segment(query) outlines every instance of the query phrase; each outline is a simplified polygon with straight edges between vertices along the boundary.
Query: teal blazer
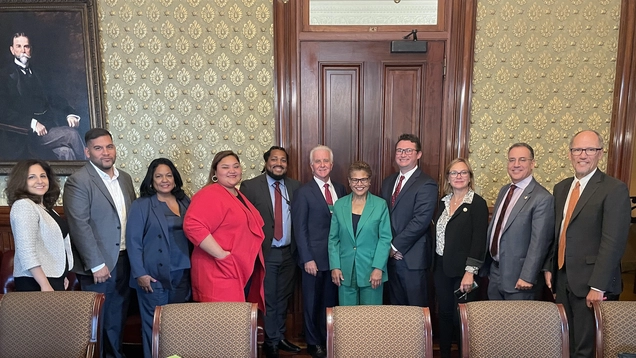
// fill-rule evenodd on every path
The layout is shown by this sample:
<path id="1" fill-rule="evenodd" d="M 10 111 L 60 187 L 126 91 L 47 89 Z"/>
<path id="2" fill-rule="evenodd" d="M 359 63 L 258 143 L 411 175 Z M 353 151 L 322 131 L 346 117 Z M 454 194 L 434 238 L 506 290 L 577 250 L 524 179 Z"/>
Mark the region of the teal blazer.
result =
<path id="1" fill-rule="evenodd" d="M 386 201 L 381 198 L 368 193 L 366 203 L 357 227 L 357 231 L 354 236 L 352 221 L 352 193 L 336 201 L 333 211 L 328 244 L 330 269 L 341 269 L 344 279 L 342 285 L 351 286 L 351 278 L 355 264 L 357 287 L 366 287 L 371 285 L 369 281 L 373 269 L 377 268 L 383 271 L 382 282 L 388 281 L 386 269 L 392 238 L 391 223 Z"/>

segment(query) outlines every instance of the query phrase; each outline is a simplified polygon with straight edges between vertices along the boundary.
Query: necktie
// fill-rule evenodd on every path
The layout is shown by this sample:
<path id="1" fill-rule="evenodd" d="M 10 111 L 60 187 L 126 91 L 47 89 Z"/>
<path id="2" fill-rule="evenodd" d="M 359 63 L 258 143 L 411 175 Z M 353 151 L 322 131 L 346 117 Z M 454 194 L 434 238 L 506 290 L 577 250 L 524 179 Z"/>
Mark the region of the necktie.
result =
<path id="1" fill-rule="evenodd" d="M 325 194 L 325 198 L 328 205 L 333 205 L 333 199 L 331 193 L 329 189 L 329 185 L 330 184 L 326 183 L 324 185 Z"/>
<path id="2" fill-rule="evenodd" d="M 580 193 L 580 182 L 577 181 L 574 188 L 571 193 L 562 230 L 559 238 L 558 255 L 558 268 L 560 269 L 563 267 L 565 259 L 566 237 L 566 232 L 573 213 L 575 207 L 579 199 Z"/>
<path id="3" fill-rule="evenodd" d="M 282 239 L 283 235 L 282 211 L 282 197 L 280 187 L 280 182 L 276 181 L 275 183 L 275 196 L 274 219 L 274 239 L 278 240 Z"/>
<path id="4" fill-rule="evenodd" d="M 405 177 L 404 175 L 401 175 L 399 181 L 393 194 L 391 200 L 391 206 L 393 207 L 398 196 L 401 190 L 401 188 L 403 181 Z"/>
<path id="5" fill-rule="evenodd" d="M 494 234 L 492 238 L 491 249 L 491 256 L 494 257 L 498 254 L 498 247 L 499 237 L 504 218 L 515 189 L 516 189 L 516 185 L 512 184 L 505 199 L 500 212 L 495 228 Z"/>

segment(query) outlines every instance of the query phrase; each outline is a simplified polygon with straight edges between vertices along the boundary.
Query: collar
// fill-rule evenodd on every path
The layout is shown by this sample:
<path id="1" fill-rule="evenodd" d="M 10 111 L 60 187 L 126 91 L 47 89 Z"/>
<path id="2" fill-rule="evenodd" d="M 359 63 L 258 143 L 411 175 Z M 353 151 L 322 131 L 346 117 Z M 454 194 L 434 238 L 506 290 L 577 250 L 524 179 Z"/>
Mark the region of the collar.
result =
<path id="1" fill-rule="evenodd" d="M 333 185 L 330 179 L 330 177 L 326 182 L 314 176 L 313 178 L 317 184 L 318 184 L 320 188 L 323 188 L 324 186 L 324 184 L 329 184 L 330 187 L 333 187 Z"/>
<path id="2" fill-rule="evenodd" d="M 518 188 L 522 190 L 526 190 L 524 189 L 530 184 L 533 179 L 533 176 L 531 175 L 517 183 L 514 183 L 516 186 Z M 510 184 L 511 186 L 513 183 Z"/>
<path id="3" fill-rule="evenodd" d="M 275 182 L 279 182 L 280 184 L 280 186 L 285 187 L 285 181 L 284 183 L 285 178 L 279 179 L 281 180 L 276 180 L 270 177 L 269 175 L 265 174 L 268 184 L 268 186 L 272 186 Z"/>
<path id="4" fill-rule="evenodd" d="M 583 177 L 584 178 L 579 179 L 574 176 L 573 186 L 578 180 L 580 182 L 580 186 L 583 188 L 585 187 L 590 180 L 593 175 L 595 174 L 598 169 L 599 168 L 595 168 L 592 172 Z"/>
<path id="5" fill-rule="evenodd" d="M 405 177 L 405 181 L 404 182 L 408 181 L 409 179 L 412 175 L 419 167 L 420 166 L 417 166 L 405 173 L 402 173 L 401 170 L 398 174 L 397 180 L 399 180 L 400 175 Z"/>
<path id="6" fill-rule="evenodd" d="M 89 160 L 89 162 L 93 167 L 101 178 L 104 180 L 115 180 L 118 178 L 119 174 L 119 173 L 116 167 L 113 167 L 114 171 L 114 174 L 112 178 L 106 173 L 102 170 L 100 169 L 96 166 Z"/>
<path id="7" fill-rule="evenodd" d="M 21 62 L 16 58 L 14 58 L 14 63 L 20 67 L 22 69 L 24 69 L 29 68 Z"/>

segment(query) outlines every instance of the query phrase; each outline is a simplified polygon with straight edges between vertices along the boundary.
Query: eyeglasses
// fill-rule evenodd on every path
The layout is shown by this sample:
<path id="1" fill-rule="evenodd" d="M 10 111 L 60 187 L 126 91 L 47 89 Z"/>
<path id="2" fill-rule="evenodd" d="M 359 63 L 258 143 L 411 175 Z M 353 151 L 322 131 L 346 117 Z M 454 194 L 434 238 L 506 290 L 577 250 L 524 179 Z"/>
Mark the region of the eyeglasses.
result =
<path id="1" fill-rule="evenodd" d="M 508 158 L 508 162 L 511 164 L 515 164 L 513 163 L 518 162 L 521 164 L 524 164 L 529 161 L 531 161 L 534 159 L 532 158 L 528 158 L 523 157 L 519 158 Z"/>
<path id="2" fill-rule="evenodd" d="M 370 182 L 370 178 L 366 177 L 368 178 L 349 178 L 349 180 L 352 184 L 356 184 L 360 183 L 363 184 L 367 184 Z"/>
<path id="3" fill-rule="evenodd" d="M 570 148 L 570 150 L 571 154 L 575 156 L 580 156 L 584 150 L 588 156 L 592 156 L 594 155 L 599 151 L 600 151 L 604 148 L 600 147 L 602 148 Z"/>
<path id="4" fill-rule="evenodd" d="M 417 150 L 412 148 L 396 148 L 396 154 L 403 154 L 410 155 L 416 152 L 417 152 Z"/>
<path id="5" fill-rule="evenodd" d="M 468 171 L 464 170 L 462 171 L 453 171 L 449 172 L 449 176 L 452 177 L 462 176 L 463 177 L 468 175 L 469 173 Z"/>

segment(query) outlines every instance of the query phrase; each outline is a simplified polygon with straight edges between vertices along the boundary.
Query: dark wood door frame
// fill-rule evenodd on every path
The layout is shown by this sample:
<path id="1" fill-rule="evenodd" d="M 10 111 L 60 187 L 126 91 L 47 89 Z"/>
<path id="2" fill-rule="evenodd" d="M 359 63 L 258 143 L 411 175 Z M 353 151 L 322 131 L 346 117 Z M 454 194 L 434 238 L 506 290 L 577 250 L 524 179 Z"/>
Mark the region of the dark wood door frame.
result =
<path id="1" fill-rule="evenodd" d="M 636 168 L 632 168 L 633 156 L 633 148 L 636 144 L 634 136 L 636 136 L 636 1 L 630 0 L 622 0 L 617 59 L 611 127 L 607 170 L 608 174 L 630 184 L 631 174 Z"/>
<path id="2" fill-rule="evenodd" d="M 446 138 L 446 147 L 442 148 L 441 161 L 448 162 L 455 157 L 468 155 L 469 130 L 476 15 L 476 0 L 448 0 L 446 8 L 448 31 L 430 33 L 430 38 L 446 40 L 447 63 L 446 70 L 442 136 Z M 632 158 L 632 149 L 635 144 L 636 128 L 636 58 L 636 3 L 632 0 L 622 0 L 613 109 L 611 125 L 607 173 L 625 182 L 629 182 L 630 178 Z M 299 90 L 297 86 L 299 82 L 299 40 L 312 38 L 312 34 L 302 32 L 302 18 L 299 2 L 295 0 L 284 3 L 274 0 L 274 29 L 275 91 L 276 134 L 277 142 L 290 149 L 290 163 L 296 163 L 298 145 L 292 138 L 300 138 L 299 133 L 294 134 L 294 124 L 300 120 L 298 108 Z M 384 40 L 391 38 L 391 34 L 384 33 L 332 34 L 335 39 L 351 40 L 357 38 L 368 41 L 373 39 Z M 298 178 L 301 169 L 291 165 L 289 174 Z M 420 34 L 422 39 L 426 39 L 427 34 Z M 324 33 L 315 37 L 322 38 Z"/>
<path id="3" fill-rule="evenodd" d="M 476 9 L 476 0 L 450 0 L 445 2 L 444 13 L 446 17 L 447 30 L 428 33 L 417 32 L 421 40 L 432 39 L 446 41 L 446 76 L 443 99 L 444 105 L 442 134 L 447 140 L 441 154 L 441 163 L 448 162 L 451 158 L 468 155 L 469 118 L 470 112 L 471 88 Z M 277 115 L 276 136 L 278 142 L 290 150 L 290 162 L 296 164 L 301 133 L 297 133 L 294 124 L 300 122 L 299 113 L 299 45 L 300 41 L 326 39 L 324 33 L 314 33 L 302 32 L 302 17 L 300 1 L 290 1 L 286 3 L 274 0 L 274 44 L 276 95 L 274 106 Z M 358 40 L 369 41 L 400 40 L 402 33 L 378 33 L 330 33 L 331 40 L 354 41 Z M 290 176 L 298 177 L 301 170 L 308 168 L 290 167 Z"/>

